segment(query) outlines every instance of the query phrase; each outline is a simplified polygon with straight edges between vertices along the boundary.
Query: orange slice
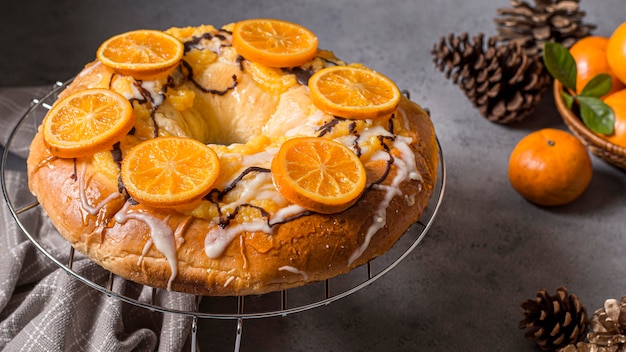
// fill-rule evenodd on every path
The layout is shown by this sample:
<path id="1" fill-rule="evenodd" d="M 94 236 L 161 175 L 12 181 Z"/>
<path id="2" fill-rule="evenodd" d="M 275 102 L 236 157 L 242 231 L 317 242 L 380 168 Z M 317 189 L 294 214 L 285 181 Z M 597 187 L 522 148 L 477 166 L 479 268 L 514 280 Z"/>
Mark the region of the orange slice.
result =
<path id="1" fill-rule="evenodd" d="M 395 110 L 401 97 L 401 93 L 393 81 L 381 74 L 363 67 L 349 66 L 334 66 L 319 70 L 309 79 L 309 86 L 314 105 L 320 109 L 332 115 L 352 119 L 364 119 L 375 118 L 390 114 Z"/>
<path id="2" fill-rule="evenodd" d="M 280 148 L 272 162 L 271 169 L 274 184 L 280 193 L 288 200 L 309 210 L 327 214 L 340 212 L 348 208 L 355 203 L 364 190 L 366 183 L 366 172 L 360 160 L 352 150 L 339 143 L 328 139 L 312 137 L 303 137 L 287 140 Z"/>
<path id="3" fill-rule="evenodd" d="M 48 113 L 43 122 L 42 130 L 44 142 L 52 154 L 62 158 L 75 158 L 94 154 L 99 151 L 106 150 L 122 139 L 132 128 L 135 122 L 135 117 L 132 106 L 126 98 L 118 93 L 107 89 L 87 89 L 72 94 L 57 102 Z"/>
<path id="4" fill-rule="evenodd" d="M 102 44 L 97 51 L 97 58 L 105 65 L 120 74 L 134 77 L 140 79 L 149 79 L 167 73 L 178 65 L 184 53 L 184 45 L 176 38 L 164 32 L 155 30 L 137 30 L 124 33 L 111 37 Z"/>
<path id="5" fill-rule="evenodd" d="M 133 147 L 124 157 L 121 167 L 121 176 L 123 184 L 130 195 L 137 201 L 148 206 L 159 207 L 171 207 L 191 203 L 199 199 L 210 191 L 219 174 L 219 160 L 217 155 L 211 148 L 200 142 L 191 138 L 173 137 L 161 137 L 145 141 Z"/>
<path id="6" fill-rule="evenodd" d="M 235 24 L 232 37 L 233 45 L 239 54 L 246 59 L 271 67 L 293 67 L 302 65 L 313 58 L 317 52 L 318 40 L 314 33 L 300 25 L 290 22 L 272 19 L 252 19 L 239 22 Z"/>

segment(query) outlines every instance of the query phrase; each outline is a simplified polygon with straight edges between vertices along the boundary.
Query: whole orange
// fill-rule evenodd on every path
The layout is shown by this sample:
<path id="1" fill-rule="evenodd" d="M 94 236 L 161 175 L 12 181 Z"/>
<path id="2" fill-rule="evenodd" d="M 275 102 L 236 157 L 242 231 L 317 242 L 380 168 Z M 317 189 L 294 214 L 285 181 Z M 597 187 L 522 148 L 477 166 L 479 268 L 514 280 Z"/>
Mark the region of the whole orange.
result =
<path id="1" fill-rule="evenodd" d="M 571 202 L 580 196 L 587 189 L 592 177 L 592 166 L 590 157 L 584 145 L 572 135 L 564 131 L 551 128 L 547 128 L 530 133 L 520 140 L 513 150 L 509 158 L 508 173 L 509 180 L 514 189 L 528 200 L 534 203 L 544 206 L 554 206 L 561 205 Z"/>
<path id="2" fill-rule="evenodd" d="M 599 135 L 603 138 L 619 146 L 626 148 L 626 88 L 617 92 L 611 94 L 604 99 L 604 102 L 612 108 L 615 116 L 614 133 L 610 135 Z"/>
<path id="3" fill-rule="evenodd" d="M 597 75 L 603 73 L 609 74 L 612 78 L 612 89 L 607 95 L 613 92 L 623 89 L 624 85 L 613 72 L 607 60 L 607 46 L 610 38 L 599 36 L 588 36 L 578 41 L 570 48 L 570 52 L 576 62 L 577 70 L 577 74 L 576 87 L 578 95 L 590 80 Z"/>
<path id="4" fill-rule="evenodd" d="M 607 47 L 607 57 L 609 65 L 617 77 L 624 83 L 626 83 L 626 21 L 616 28 L 616 30 L 610 35 Z"/>

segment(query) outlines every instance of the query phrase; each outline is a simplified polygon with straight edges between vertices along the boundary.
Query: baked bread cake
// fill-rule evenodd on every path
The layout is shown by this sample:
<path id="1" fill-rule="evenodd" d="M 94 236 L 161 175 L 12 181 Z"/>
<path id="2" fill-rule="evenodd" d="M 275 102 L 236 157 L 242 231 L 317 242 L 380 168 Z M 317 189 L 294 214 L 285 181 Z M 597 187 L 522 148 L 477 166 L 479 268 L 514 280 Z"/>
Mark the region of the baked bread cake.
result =
<path id="1" fill-rule="evenodd" d="M 217 28 L 207 25 L 156 31 L 134 31 L 112 38 L 100 47 L 96 60 L 86 65 L 51 107 L 31 145 L 28 163 L 29 187 L 59 232 L 76 249 L 112 273 L 148 286 L 203 295 L 250 295 L 295 287 L 345 273 L 386 252 L 422 214 L 432 195 L 437 176 L 438 148 L 432 121 L 420 106 L 401 95 L 392 81 L 360 64 L 346 64 L 331 52 L 317 48 L 317 38 L 303 26 L 278 20 L 254 19 Z M 264 34 L 297 30 L 291 43 L 275 46 L 254 42 L 254 31 Z M 94 98 L 111 100 L 117 110 L 96 118 L 98 111 L 85 114 Z M 383 90 L 359 102 L 349 95 L 370 84 Z M 129 56 L 150 47 L 160 52 L 157 59 L 142 61 Z M 175 167 L 182 175 L 164 177 L 163 168 L 187 158 Z M 312 187 L 303 175 L 294 176 L 295 172 L 323 174 Z M 94 120 L 79 128 L 69 124 L 90 119 Z M 97 131 L 99 117 L 107 124 L 102 131 Z M 124 41 L 144 41 L 138 46 Z M 111 123 L 109 114 L 120 118 Z M 191 190 L 181 188 L 189 181 Z M 160 169 L 156 175 L 147 170 Z"/>

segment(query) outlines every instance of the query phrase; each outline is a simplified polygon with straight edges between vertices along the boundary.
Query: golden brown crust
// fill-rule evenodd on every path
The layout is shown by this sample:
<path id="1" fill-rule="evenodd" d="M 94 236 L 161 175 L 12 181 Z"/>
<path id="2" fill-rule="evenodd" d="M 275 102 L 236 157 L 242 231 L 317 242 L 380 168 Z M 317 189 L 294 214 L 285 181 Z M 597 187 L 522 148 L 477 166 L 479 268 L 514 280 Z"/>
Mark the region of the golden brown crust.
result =
<path id="1" fill-rule="evenodd" d="M 228 201 L 222 204 L 214 199 L 202 201 L 209 207 L 172 210 L 149 208 L 125 198 L 119 184 L 119 166 L 113 158 L 113 153 L 101 152 L 93 156 L 75 159 L 63 159 L 52 156 L 45 146 L 40 132 L 34 138 L 28 160 L 29 186 L 61 235 L 78 250 L 106 269 L 122 277 L 150 286 L 203 295 L 237 295 L 260 294 L 330 278 L 346 272 L 384 253 L 420 218 L 433 193 L 438 169 L 438 146 L 430 117 L 416 104 L 403 97 L 393 116 L 367 122 L 328 121 L 332 116 L 312 112 L 307 87 L 298 86 L 295 76 L 283 81 L 285 72 L 262 69 L 243 59 L 243 65 L 229 43 L 227 30 L 214 37 L 223 52 L 216 62 L 198 51 L 193 72 L 190 63 L 165 81 L 143 82 L 119 75 L 97 61 L 87 65 L 59 98 L 87 88 L 107 88 L 115 90 L 132 100 L 137 119 L 134 132 L 123 139 L 116 153 L 123 157 L 126 150 L 142 140 L 180 132 L 205 142 L 229 144 L 234 141 L 244 143 L 235 150 L 211 144 L 225 154 L 236 154 L 243 150 L 254 150 L 250 165 L 226 155 L 225 165 L 235 160 L 229 174 L 220 172 L 222 191 L 244 168 L 264 163 L 287 134 L 308 133 L 318 136 L 318 131 L 335 123 L 344 125 L 328 133 L 334 138 L 350 137 L 349 143 L 362 143 L 369 186 L 358 203 L 341 213 L 326 215 L 300 211 L 296 217 L 285 219 L 275 211 L 287 207 L 276 190 L 272 188 L 278 199 L 268 201 L 273 210 L 255 216 L 253 206 L 246 210 L 252 212 L 237 217 L 233 222 L 241 224 L 256 216 L 256 225 L 263 224 L 263 231 L 244 226 L 237 232 L 222 222 L 224 214 L 231 215 L 240 193 L 227 194 Z M 232 94 L 205 93 L 198 85 L 221 80 L 221 76 L 229 86 L 236 79 Z M 212 26 L 174 29 L 172 33 L 185 38 L 197 37 L 201 31 L 216 31 Z M 207 250 L 218 232 L 222 236 L 222 224 L 233 240 L 219 242 L 225 245 L 224 252 Z M 310 66 L 316 70 L 327 64 L 344 64 L 325 50 Z M 266 128 L 263 136 L 273 144 L 268 144 L 257 138 L 261 127 Z M 247 180 L 236 186 L 247 190 Z M 257 129 L 240 128 L 255 124 Z M 265 186 L 273 187 L 265 176 Z"/>
<path id="2" fill-rule="evenodd" d="M 172 286 L 173 290 L 205 295 L 239 295 L 256 294 L 303 285 L 308 282 L 323 280 L 348 271 L 387 251 L 408 228 L 419 219 L 432 194 L 437 175 L 438 149 L 432 124 L 424 111 L 415 104 L 403 98 L 400 108 L 407 113 L 411 128 L 418 137 L 417 142 L 411 145 L 416 157 L 417 169 L 421 175 L 421 181 L 415 180 L 401 184 L 402 195 L 415 195 L 408 205 L 406 196 L 395 196 L 386 210 L 387 218 L 386 225 L 374 235 L 365 252 L 348 266 L 349 257 L 360 247 L 373 220 L 373 210 L 377 209 L 385 194 L 380 190 L 371 189 L 355 206 L 341 213 L 329 215 L 311 214 L 280 225 L 276 225 L 272 234 L 261 232 L 245 232 L 235 238 L 218 259 L 211 259 L 204 252 L 205 238 L 209 228 L 217 226 L 208 221 L 165 210 L 147 209 L 138 204 L 131 209 L 146 211 L 161 219 L 167 219 L 167 224 L 177 233 L 177 274 Z M 137 282 L 155 287 L 165 288 L 172 273 L 166 257 L 153 247 L 142 257 L 142 252 L 150 238 L 150 229 L 144 222 L 131 219 L 122 224 L 112 221 L 113 216 L 125 203 L 121 197 L 109 203 L 96 215 L 90 215 L 81 206 L 79 181 L 81 160 L 52 158 L 43 145 L 41 134 L 37 134 L 32 144 L 28 165 L 29 184 L 57 229 L 74 247 L 111 272 Z M 88 167 L 84 178 L 86 198 L 91 205 L 100 204 L 109 194 L 117 192 L 117 185 Z M 286 271 L 285 267 L 296 268 L 300 272 Z"/>

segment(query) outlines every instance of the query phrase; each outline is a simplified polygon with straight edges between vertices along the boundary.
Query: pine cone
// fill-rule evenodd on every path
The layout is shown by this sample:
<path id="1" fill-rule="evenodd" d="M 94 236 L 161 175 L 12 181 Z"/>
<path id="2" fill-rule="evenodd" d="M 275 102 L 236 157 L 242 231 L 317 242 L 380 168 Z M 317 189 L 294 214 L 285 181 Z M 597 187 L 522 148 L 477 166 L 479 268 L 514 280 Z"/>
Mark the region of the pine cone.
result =
<path id="1" fill-rule="evenodd" d="M 583 340 L 587 331 L 588 323 L 586 309 L 580 302 L 576 295 L 568 293 L 566 288 L 560 287 L 554 296 L 550 296 L 544 288 L 538 292 L 535 300 L 527 300 L 521 304 L 525 318 L 519 322 L 519 329 L 528 329 L 525 335 L 527 339 L 536 342 L 539 347 L 545 351 L 552 351 Z"/>
<path id="2" fill-rule="evenodd" d="M 580 10 L 579 0 L 534 0 L 536 6 L 531 6 L 528 2 L 519 0 L 509 0 L 513 8 L 501 8 L 497 10 L 498 14 L 503 17 L 493 19 L 498 27 L 498 41 L 513 42 L 520 44 L 526 54 L 532 57 L 541 56 L 543 43 L 547 41 L 559 42 L 568 48 L 579 39 L 588 35 L 597 26 L 590 24 L 584 24 L 582 20 L 586 13 Z"/>
<path id="3" fill-rule="evenodd" d="M 618 352 L 618 346 L 599 346 L 595 344 L 591 343 L 583 342 L 579 342 L 575 344 L 570 344 L 564 347 L 557 350 L 557 352 Z"/>
<path id="4" fill-rule="evenodd" d="M 592 317 L 590 325 L 592 330 L 587 336 L 588 341 L 597 345 L 610 347 L 615 346 L 619 347 L 616 351 L 626 351 L 626 296 L 619 302 L 614 299 L 609 299 L 605 301 L 604 307 L 595 311 Z"/>
<path id="5" fill-rule="evenodd" d="M 530 58 L 522 52 L 521 47 L 513 43 L 498 46 L 496 37 L 489 37 L 486 49 L 484 43 L 484 34 L 481 33 L 470 41 L 467 32 L 457 37 L 453 34 L 441 38 L 439 43 L 435 44 L 431 52 L 434 56 L 434 64 L 441 72 L 446 71 L 446 78 L 450 79 L 463 90 L 468 98 L 478 109 L 482 115 L 491 121 L 504 124 L 521 121 L 535 110 L 551 80 L 549 75 L 545 71 L 542 61 L 537 58 Z"/>

